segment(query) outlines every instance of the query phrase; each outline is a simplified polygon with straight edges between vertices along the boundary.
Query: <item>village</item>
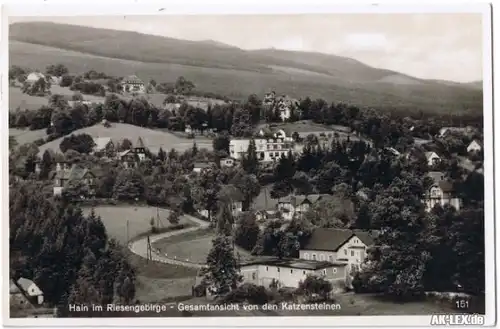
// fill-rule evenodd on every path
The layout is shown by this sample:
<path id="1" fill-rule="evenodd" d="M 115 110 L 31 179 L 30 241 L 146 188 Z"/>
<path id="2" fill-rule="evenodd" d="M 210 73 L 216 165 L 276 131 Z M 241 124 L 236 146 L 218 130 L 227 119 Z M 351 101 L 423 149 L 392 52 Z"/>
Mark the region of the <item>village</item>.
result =
<path id="1" fill-rule="evenodd" d="M 277 89 L 238 98 L 200 90 L 196 82 L 179 75 L 174 81 L 161 82 L 139 71 L 121 78 L 91 69 L 72 72 L 63 64 L 47 62 L 44 70 L 11 65 L 9 72 L 10 317 L 109 317 L 105 305 L 127 306 L 158 303 L 263 305 L 328 303 L 342 306 L 322 312 L 256 309 L 251 315 L 387 315 L 445 313 L 484 313 L 484 152 L 482 114 L 455 115 L 376 109 L 343 101 L 289 95 Z M 205 314 L 187 309 L 135 314 L 127 316 L 248 316 L 248 311 Z M 475 305 L 466 311 L 456 306 L 462 300 Z M 99 311 L 83 307 L 76 309 L 75 305 L 100 305 Z"/>

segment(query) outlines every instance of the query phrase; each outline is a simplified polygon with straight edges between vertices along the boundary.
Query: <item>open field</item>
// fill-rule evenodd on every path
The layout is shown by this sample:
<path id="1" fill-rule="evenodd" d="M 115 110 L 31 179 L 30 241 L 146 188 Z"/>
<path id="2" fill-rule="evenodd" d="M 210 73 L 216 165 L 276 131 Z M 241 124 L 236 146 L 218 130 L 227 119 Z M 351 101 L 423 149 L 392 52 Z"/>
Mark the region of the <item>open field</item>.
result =
<path id="1" fill-rule="evenodd" d="M 27 143 L 31 143 L 38 139 L 47 137 L 46 130 L 46 129 L 33 130 L 25 129 L 9 128 L 9 136 L 14 136 L 17 142 L 18 147 L 19 146 Z"/>
<path id="2" fill-rule="evenodd" d="M 171 258 L 175 257 L 179 260 L 201 264 L 205 264 L 208 253 L 212 246 L 213 233 L 206 230 L 201 230 L 163 239 L 153 243 L 153 247 L 161 251 L 161 253 L 166 255 Z M 249 260 L 253 258 L 247 251 L 237 248 L 237 252 L 240 256 L 242 261 Z"/>
<path id="3" fill-rule="evenodd" d="M 22 93 L 21 89 L 16 87 L 9 87 L 9 111 L 15 111 L 18 107 L 22 110 L 25 109 L 32 110 L 36 110 L 43 106 L 46 106 L 48 103 L 48 97 L 41 97 L 31 96 L 27 94 Z"/>
<path id="4" fill-rule="evenodd" d="M 94 208 L 95 213 L 100 217 L 106 228 L 107 232 L 110 237 L 115 239 L 123 245 L 127 245 L 128 241 L 138 235 L 146 232 L 150 230 L 150 221 L 153 216 L 156 220 L 157 214 L 157 210 L 160 220 L 160 227 L 168 227 L 170 224 L 167 219 L 169 214 L 169 210 L 165 209 L 147 206 L 120 206 L 99 206 Z M 87 215 L 90 212 L 91 208 L 85 208 L 84 211 Z M 181 223 L 188 223 L 188 221 L 181 217 Z M 127 233 L 127 220 L 128 222 L 128 236 Z"/>
<path id="5" fill-rule="evenodd" d="M 127 138 L 134 143 L 137 141 L 138 137 L 141 137 L 146 147 L 153 153 L 157 153 L 160 147 L 167 151 L 173 148 L 180 152 L 182 152 L 192 147 L 194 141 L 196 141 L 198 149 L 212 149 L 212 142 L 203 141 L 183 139 L 167 132 L 159 131 L 127 124 L 119 123 L 112 123 L 111 127 L 107 128 L 100 124 L 78 130 L 71 134 L 80 134 L 85 133 L 90 135 L 93 137 L 109 137 L 113 140 L 120 140 Z M 55 151 L 60 151 L 59 146 L 64 137 L 62 137 L 43 145 L 39 148 L 42 155 L 46 149 L 51 149 Z"/>
<path id="6" fill-rule="evenodd" d="M 48 46 L 41 45 L 42 41 L 31 38 L 32 43 L 10 40 L 10 64 L 42 70 L 49 64 L 58 63 L 66 65 L 71 72 L 78 73 L 93 69 L 114 76 L 123 76 L 135 74 L 146 82 L 153 78 L 158 82 L 173 82 L 180 75 L 194 82 L 198 90 L 217 93 L 231 98 L 244 99 L 251 94 L 262 95 L 271 90 L 298 98 L 309 96 L 313 99 L 322 98 L 331 101 L 340 101 L 359 106 L 368 106 L 381 109 L 419 110 L 446 113 L 458 113 L 470 110 L 479 114 L 482 109 L 482 92 L 471 88 L 449 86 L 432 82 L 414 85 L 376 82 L 386 74 L 372 74 L 376 69 L 361 65 L 362 71 L 367 69 L 368 82 L 355 82 L 335 76 L 329 76 L 278 71 L 264 65 L 248 67 L 243 60 L 222 68 L 218 59 L 216 63 L 208 62 L 200 63 L 196 61 L 178 61 L 179 57 L 173 58 L 165 57 L 161 63 L 139 59 L 139 53 L 132 59 L 118 59 L 124 52 L 116 53 L 96 54 L 93 43 L 98 42 L 101 50 L 105 46 L 97 40 L 90 41 L 73 48 L 68 40 L 68 45 L 59 44 L 57 49 L 55 43 Z M 265 55 L 265 60 L 271 64 L 278 59 Z M 243 58 L 247 59 L 253 55 L 243 51 Z M 263 59 L 262 55 L 257 55 L 257 63 Z M 210 54 L 214 57 L 212 52 L 206 51 L 201 54 Z M 141 52 L 144 57 L 151 53 Z M 303 66 L 303 64 L 294 62 L 296 65 Z M 138 50 L 142 47 L 132 47 Z"/>

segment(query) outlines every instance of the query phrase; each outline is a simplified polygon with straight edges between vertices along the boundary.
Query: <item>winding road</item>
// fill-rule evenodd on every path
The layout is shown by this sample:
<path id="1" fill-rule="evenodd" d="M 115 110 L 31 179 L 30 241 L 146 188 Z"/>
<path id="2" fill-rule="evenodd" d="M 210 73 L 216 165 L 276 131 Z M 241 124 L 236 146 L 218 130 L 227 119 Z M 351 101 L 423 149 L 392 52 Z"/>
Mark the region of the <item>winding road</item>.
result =
<path id="1" fill-rule="evenodd" d="M 209 223 L 189 215 L 183 215 L 182 218 L 194 223 L 196 226 L 186 228 L 174 231 L 171 231 L 150 236 L 150 243 L 152 244 L 157 241 L 166 238 L 206 228 L 209 226 Z M 175 265 L 179 265 L 187 267 L 199 269 L 204 267 L 205 265 L 188 262 L 183 261 L 171 258 L 163 255 L 152 249 L 152 260 L 158 262 L 170 264 Z M 128 245 L 129 250 L 133 253 L 143 258 L 147 258 L 147 236 L 142 238 L 131 242 Z"/>

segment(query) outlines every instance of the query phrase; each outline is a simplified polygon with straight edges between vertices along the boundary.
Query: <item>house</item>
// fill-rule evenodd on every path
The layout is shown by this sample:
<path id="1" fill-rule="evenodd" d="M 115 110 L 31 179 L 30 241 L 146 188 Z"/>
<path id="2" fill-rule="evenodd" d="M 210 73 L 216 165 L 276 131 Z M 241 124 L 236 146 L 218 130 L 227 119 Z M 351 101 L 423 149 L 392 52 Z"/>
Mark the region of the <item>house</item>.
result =
<path id="1" fill-rule="evenodd" d="M 450 133 L 455 133 L 464 135 L 468 135 L 474 132 L 475 129 L 473 127 L 467 126 L 469 127 L 444 127 L 440 129 L 438 137 L 444 137 Z"/>
<path id="2" fill-rule="evenodd" d="M 436 153 L 431 151 L 432 152 L 425 152 L 425 155 L 427 160 L 428 166 L 433 166 L 439 164 L 439 163 L 441 160 L 441 159 Z"/>
<path id="3" fill-rule="evenodd" d="M 280 214 L 278 211 L 274 210 L 257 210 L 255 213 L 255 217 L 257 222 L 261 222 L 269 220 L 274 220 L 279 218 Z"/>
<path id="4" fill-rule="evenodd" d="M 125 92 L 129 92 L 144 93 L 146 89 L 143 81 L 139 79 L 136 75 L 132 75 L 123 79 L 121 83 L 122 87 Z"/>
<path id="5" fill-rule="evenodd" d="M 429 172 L 428 175 L 433 181 L 432 185 L 428 189 L 424 198 L 424 201 L 427 211 L 431 211 L 437 204 L 444 206 L 448 204 L 459 210 L 461 205 L 461 200 L 457 197 L 452 183 L 445 179 L 444 173 L 438 172 Z"/>
<path id="6" fill-rule="evenodd" d="M 39 72 L 32 72 L 27 76 L 26 81 L 30 84 L 32 84 L 36 82 L 40 79 L 45 79 L 45 75 Z"/>
<path id="7" fill-rule="evenodd" d="M 195 164 L 194 162 L 193 172 L 200 173 L 204 170 L 207 169 L 211 168 L 211 164 L 207 162 L 196 162 Z"/>
<path id="8" fill-rule="evenodd" d="M 323 194 L 313 194 L 309 195 L 293 195 L 282 198 L 278 201 L 278 209 L 282 214 L 283 219 L 290 220 L 297 214 L 298 215 L 302 214 L 308 211 L 315 203 L 328 196 L 329 195 Z"/>
<path id="9" fill-rule="evenodd" d="M 98 137 L 93 139 L 95 145 L 93 149 L 93 153 L 96 154 L 104 154 L 107 149 L 110 148 L 114 148 L 115 144 L 110 137 Z"/>
<path id="10" fill-rule="evenodd" d="M 235 216 L 239 215 L 243 210 L 243 205 L 244 195 L 240 191 L 240 190 L 235 187 L 231 185 L 226 185 L 225 188 L 231 189 L 226 193 L 221 198 L 229 205 L 232 215 Z M 197 210 L 199 214 L 207 218 L 209 217 L 209 213 L 207 209 Z"/>
<path id="11" fill-rule="evenodd" d="M 44 296 L 41 290 L 32 280 L 24 278 L 19 278 L 15 284 L 12 280 L 10 287 L 11 301 L 18 302 L 21 304 L 23 303 L 23 299 L 29 302 L 34 305 L 42 305 L 44 301 Z M 23 294 L 23 297 L 19 296 Z"/>
<path id="12" fill-rule="evenodd" d="M 468 153 L 476 152 L 480 152 L 482 149 L 482 142 L 481 142 L 478 140 L 474 140 L 468 145 L 467 150 Z"/>
<path id="13" fill-rule="evenodd" d="M 220 161 L 220 166 L 223 167 L 234 167 L 236 163 L 236 160 L 232 158 L 228 157 L 226 158 L 222 158 Z"/>
<path id="14" fill-rule="evenodd" d="M 319 229 L 315 229 L 307 243 L 299 252 L 299 258 L 307 260 L 327 261 L 331 263 L 338 262 L 345 264 L 347 266 L 345 279 L 353 270 L 359 270 L 367 255 L 367 249 L 374 244 L 374 234 L 366 231 L 330 228 L 323 228 Z"/>
<path id="15" fill-rule="evenodd" d="M 146 148 L 142 138 L 138 137 L 137 141 L 132 148 L 118 153 L 117 157 L 122 164 L 127 168 L 137 167 L 138 164 L 146 159 Z"/>
<path id="16" fill-rule="evenodd" d="M 298 108 L 299 103 L 297 99 L 293 99 L 285 95 L 284 95 L 279 98 L 279 99 L 275 100 L 275 106 L 279 112 L 279 115 L 282 121 L 285 121 L 290 118 L 293 110 Z"/>
<path id="17" fill-rule="evenodd" d="M 304 281 L 308 275 L 316 275 L 324 278 L 332 282 L 340 281 L 341 282 L 345 280 L 345 264 L 336 262 L 319 261 L 302 259 L 280 259 L 272 257 L 273 258 L 264 258 L 240 264 L 240 272 L 243 278 L 243 283 L 251 283 L 266 287 L 276 284 L 278 288 L 282 288 L 286 287 L 293 288 L 298 288 L 301 281 Z"/>
<path id="18" fill-rule="evenodd" d="M 292 137 L 287 135 L 287 133 L 282 129 L 272 132 L 263 129 L 258 133 L 258 137 L 254 139 L 258 158 L 262 162 L 274 162 L 285 156 L 294 149 L 294 142 Z M 230 142 L 230 157 L 239 160 L 247 153 L 250 143 L 250 139 L 244 138 L 239 139 L 232 139 Z M 268 133 L 271 133 L 270 137 Z"/>
<path id="19" fill-rule="evenodd" d="M 86 168 L 79 166 L 81 165 L 73 164 L 70 168 L 66 162 L 62 163 L 56 163 L 56 170 L 53 174 L 54 183 L 53 192 L 54 195 L 62 195 L 63 191 L 70 183 L 79 182 L 83 183 L 87 188 L 90 196 L 95 194 L 96 181 L 97 175 L 93 170 Z"/>

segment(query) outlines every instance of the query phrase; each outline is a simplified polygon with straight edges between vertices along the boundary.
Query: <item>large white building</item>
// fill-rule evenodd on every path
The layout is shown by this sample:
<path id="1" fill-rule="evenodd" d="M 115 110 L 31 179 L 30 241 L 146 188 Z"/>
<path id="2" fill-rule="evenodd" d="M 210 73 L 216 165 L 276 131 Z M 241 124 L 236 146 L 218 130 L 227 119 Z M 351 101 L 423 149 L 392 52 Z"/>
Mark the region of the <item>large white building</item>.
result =
<path id="1" fill-rule="evenodd" d="M 262 162 L 272 162 L 278 160 L 282 157 L 286 156 L 289 152 L 294 150 L 294 142 L 292 136 L 287 136 L 285 130 L 278 130 L 270 136 L 265 136 L 263 131 L 259 132 L 259 136 L 254 139 L 258 158 Z M 239 160 L 247 153 L 250 142 L 251 139 L 245 138 L 233 139 L 230 142 L 230 157 Z"/>
<path id="2" fill-rule="evenodd" d="M 298 288 L 300 282 L 305 280 L 308 275 L 314 275 L 322 277 L 332 282 L 343 282 L 345 279 L 345 265 L 340 263 L 333 263 L 325 261 L 317 261 L 301 259 L 283 259 L 272 258 L 268 259 L 262 259 L 240 265 L 241 274 L 244 282 L 252 283 L 261 286 L 268 287 L 275 282 L 279 288 L 283 287 Z"/>

